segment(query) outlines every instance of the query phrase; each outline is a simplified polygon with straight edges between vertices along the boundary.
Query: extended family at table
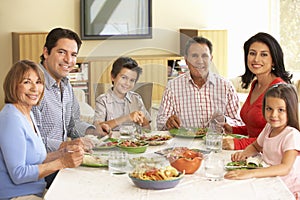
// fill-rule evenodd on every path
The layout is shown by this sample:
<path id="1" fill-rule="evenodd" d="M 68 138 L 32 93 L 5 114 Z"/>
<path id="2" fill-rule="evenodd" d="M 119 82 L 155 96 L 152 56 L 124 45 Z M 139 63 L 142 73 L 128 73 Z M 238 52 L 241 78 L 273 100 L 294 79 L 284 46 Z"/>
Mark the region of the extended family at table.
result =
<path id="1" fill-rule="evenodd" d="M 80 109 L 69 80 L 67 76 L 75 64 L 82 41 L 76 33 L 70 30 L 62 28 L 55 28 L 48 33 L 39 64 L 26 60 L 17 61 L 9 71 L 4 81 L 5 104 L 0 113 L 0 199 L 42 199 L 45 192 L 45 188 L 49 188 L 57 173 L 60 169 L 78 167 L 82 162 L 84 152 L 88 152 L 92 149 L 94 144 L 86 135 L 94 135 L 102 137 L 111 134 L 111 130 L 117 130 L 123 122 L 133 122 L 145 128 L 150 128 L 151 117 L 145 107 L 140 95 L 131 91 L 142 73 L 142 69 L 135 60 L 129 57 L 120 57 L 114 61 L 111 72 L 112 87 L 105 93 L 96 98 L 95 116 L 93 125 L 80 120 Z M 260 154 L 269 167 L 249 170 L 235 170 L 226 173 L 224 177 L 228 179 L 241 179 L 280 176 L 297 199 L 300 191 L 300 159 L 298 155 L 300 150 L 300 138 L 298 114 L 298 96 L 294 87 L 291 83 L 292 75 L 285 70 L 283 53 L 279 43 L 269 34 L 261 32 L 249 38 L 244 44 L 245 71 L 241 78 L 242 88 L 251 88 L 247 99 L 240 110 L 239 98 L 231 82 L 210 70 L 213 58 L 213 44 L 206 38 L 199 36 L 187 40 L 184 57 L 189 70 L 185 73 L 169 81 L 164 92 L 156 120 L 158 130 L 167 130 L 183 127 L 208 127 L 211 121 L 217 119 L 222 119 L 220 124 L 226 133 L 242 134 L 249 137 L 240 139 L 234 138 L 223 138 L 223 149 L 230 150 L 240 150 L 232 155 L 232 161 L 244 160 L 249 157 Z"/>

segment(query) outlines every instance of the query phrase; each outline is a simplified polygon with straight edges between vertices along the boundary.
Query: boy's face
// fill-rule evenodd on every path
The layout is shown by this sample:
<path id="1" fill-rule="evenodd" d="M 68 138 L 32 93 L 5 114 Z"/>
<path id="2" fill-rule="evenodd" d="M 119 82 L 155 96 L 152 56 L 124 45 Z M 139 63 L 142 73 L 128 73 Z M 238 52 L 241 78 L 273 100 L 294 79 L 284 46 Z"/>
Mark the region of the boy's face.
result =
<path id="1" fill-rule="evenodd" d="M 114 78 L 115 77 L 111 77 L 113 82 L 114 82 L 114 90 L 113 90 L 116 95 L 121 98 L 124 98 L 127 92 L 133 89 L 137 79 L 137 72 L 126 68 L 122 68 L 122 69 L 118 75 Z"/>

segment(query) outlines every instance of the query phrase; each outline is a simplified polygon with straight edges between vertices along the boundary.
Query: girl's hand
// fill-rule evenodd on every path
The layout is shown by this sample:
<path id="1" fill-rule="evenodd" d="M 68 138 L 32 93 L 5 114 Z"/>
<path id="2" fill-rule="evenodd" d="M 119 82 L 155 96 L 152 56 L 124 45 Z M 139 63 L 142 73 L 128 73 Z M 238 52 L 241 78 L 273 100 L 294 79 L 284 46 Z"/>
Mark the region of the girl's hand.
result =
<path id="1" fill-rule="evenodd" d="M 249 170 L 232 170 L 234 171 L 230 171 L 225 174 L 224 177 L 226 179 L 238 180 L 247 179 L 253 178 L 253 171 Z"/>
<path id="2" fill-rule="evenodd" d="M 231 160 L 234 161 L 242 161 L 247 159 L 247 157 L 244 153 L 243 151 L 241 152 L 237 152 L 231 155 Z"/>

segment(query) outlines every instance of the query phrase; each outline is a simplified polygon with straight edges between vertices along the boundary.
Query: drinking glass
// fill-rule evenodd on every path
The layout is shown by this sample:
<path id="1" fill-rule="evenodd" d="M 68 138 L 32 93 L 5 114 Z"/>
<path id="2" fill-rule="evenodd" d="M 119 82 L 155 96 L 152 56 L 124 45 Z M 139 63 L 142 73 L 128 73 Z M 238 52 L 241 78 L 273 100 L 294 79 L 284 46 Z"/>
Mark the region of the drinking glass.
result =
<path id="1" fill-rule="evenodd" d="M 133 123 L 124 123 L 120 125 L 120 129 L 119 130 L 120 134 L 120 138 L 123 139 L 130 139 L 134 138 L 134 137 L 136 130 L 136 125 Z"/>
<path id="2" fill-rule="evenodd" d="M 224 169 L 224 160 L 220 158 L 213 157 L 209 157 L 209 155 L 204 161 L 205 176 L 210 180 L 214 181 L 218 181 L 223 179 L 225 170 Z"/>
<path id="3" fill-rule="evenodd" d="M 119 151 L 112 151 L 109 153 L 109 157 L 108 164 L 109 172 L 112 174 L 122 174 L 126 173 L 127 163 L 128 159 L 128 155 L 127 152 Z"/>

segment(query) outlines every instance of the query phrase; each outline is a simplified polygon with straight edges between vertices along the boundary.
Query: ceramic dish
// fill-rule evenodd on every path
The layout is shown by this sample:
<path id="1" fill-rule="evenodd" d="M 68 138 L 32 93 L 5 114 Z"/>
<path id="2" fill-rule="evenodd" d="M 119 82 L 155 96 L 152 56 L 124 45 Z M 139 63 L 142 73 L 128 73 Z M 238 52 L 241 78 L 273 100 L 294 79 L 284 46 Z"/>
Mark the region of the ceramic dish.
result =
<path id="1" fill-rule="evenodd" d="M 115 148 L 118 143 L 118 139 L 113 138 L 109 138 L 105 140 L 104 141 L 104 142 L 100 144 L 97 145 L 96 143 L 95 146 L 93 149 L 96 150 L 102 150 Z"/>
<path id="2" fill-rule="evenodd" d="M 158 156 L 144 156 L 134 157 L 129 159 L 129 163 L 134 167 L 139 166 L 140 164 L 155 165 L 153 166 L 161 164 L 166 163 L 166 161 L 167 161 L 165 157 L 157 155 Z"/>
<path id="3" fill-rule="evenodd" d="M 173 136 L 183 137 L 190 138 L 200 138 L 204 137 L 207 131 L 207 128 L 180 128 L 178 129 L 173 129 L 169 130 L 170 134 Z"/>
<path id="4" fill-rule="evenodd" d="M 143 134 L 145 135 L 136 136 L 137 139 L 148 143 L 151 146 L 155 146 L 165 144 L 168 140 L 172 139 L 172 136 L 165 134 Z"/>
<path id="5" fill-rule="evenodd" d="M 182 174 L 179 174 L 179 176 L 171 180 L 160 180 L 156 181 L 150 180 L 144 180 L 133 177 L 130 173 L 129 176 L 134 184 L 138 187 L 144 189 L 160 190 L 165 189 L 174 188 L 179 183 L 183 176 Z"/>
<path id="6" fill-rule="evenodd" d="M 117 145 L 117 147 L 123 150 L 128 152 L 129 153 L 144 153 L 149 145 L 149 144 L 143 141 L 137 141 L 126 140 L 119 142 Z"/>

